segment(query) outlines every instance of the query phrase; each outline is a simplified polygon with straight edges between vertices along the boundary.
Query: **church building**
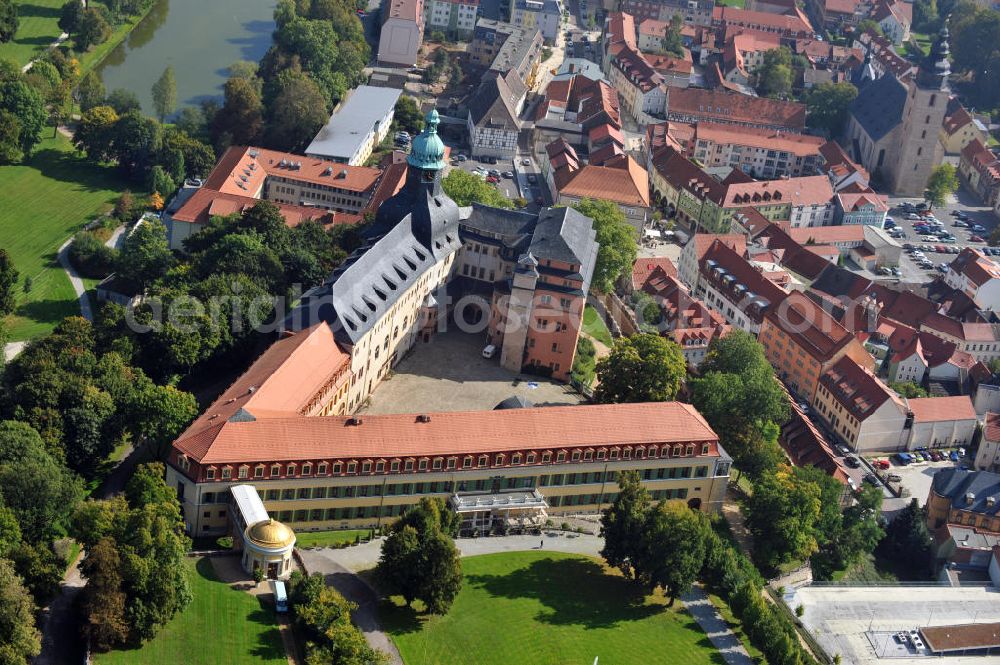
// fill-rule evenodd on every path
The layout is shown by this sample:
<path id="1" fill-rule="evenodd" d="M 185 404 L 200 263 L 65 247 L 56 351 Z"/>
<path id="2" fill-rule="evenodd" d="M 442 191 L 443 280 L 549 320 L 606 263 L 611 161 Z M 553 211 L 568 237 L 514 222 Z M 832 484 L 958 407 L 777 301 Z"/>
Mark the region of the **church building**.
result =
<path id="1" fill-rule="evenodd" d="M 881 183 L 881 189 L 897 196 L 922 196 L 931 171 L 942 162 L 943 150 L 939 136 L 947 112 L 950 90 L 948 78 L 950 74 L 948 32 L 945 27 L 917 72 L 898 78 L 890 73 L 874 79 L 867 61 L 858 80 L 859 95 L 850 108 L 844 143 L 848 153 L 871 173 L 875 181 Z"/>

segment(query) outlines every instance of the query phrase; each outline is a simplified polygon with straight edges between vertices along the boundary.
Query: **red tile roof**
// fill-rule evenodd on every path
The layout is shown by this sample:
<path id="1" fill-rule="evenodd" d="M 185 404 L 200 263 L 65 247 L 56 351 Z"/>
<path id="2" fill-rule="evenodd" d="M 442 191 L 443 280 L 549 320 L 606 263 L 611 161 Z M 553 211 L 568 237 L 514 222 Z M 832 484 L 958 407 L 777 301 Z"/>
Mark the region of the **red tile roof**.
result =
<path id="1" fill-rule="evenodd" d="M 766 128 L 744 127 L 707 121 L 700 121 L 695 124 L 695 140 L 703 140 L 722 145 L 738 145 L 784 151 L 799 157 L 806 157 L 818 154 L 820 148 L 824 143 L 824 138 L 791 132 L 778 131 Z"/>
<path id="2" fill-rule="evenodd" d="M 721 240 L 715 239 L 698 264 L 702 277 L 739 306 L 753 321 L 760 322 L 764 317 L 761 308 L 755 305 L 763 299 L 767 301 L 766 312 L 772 312 L 786 298 L 787 292 L 765 277 L 762 272 Z M 747 298 L 750 293 L 755 295 L 754 299 Z M 722 275 L 717 269 L 721 269 L 726 272 Z M 727 280 L 730 275 L 733 279 Z"/>
<path id="3" fill-rule="evenodd" d="M 357 459 L 401 456 L 458 455 L 500 452 L 516 449 L 540 451 L 562 447 L 659 444 L 670 443 L 709 443 L 711 456 L 719 456 L 718 437 L 692 405 L 674 402 L 544 407 L 493 411 L 430 413 L 425 420 L 416 414 L 366 415 L 355 418 L 334 416 L 260 418 L 254 421 L 226 421 L 196 435 L 179 440 L 173 446 L 202 464 L 250 463 L 260 461 L 310 460 L 329 458 Z"/>
<path id="4" fill-rule="evenodd" d="M 800 348 L 819 362 L 825 362 L 850 343 L 853 337 L 846 329 L 821 307 L 801 292 L 793 290 L 783 302 L 769 310 L 766 315 L 767 320 L 784 331 L 787 336 Z"/>
<path id="5" fill-rule="evenodd" d="M 177 221 L 201 224 L 207 224 L 211 217 L 238 214 L 255 206 L 261 200 L 249 196 L 223 193 L 203 187 L 194 193 L 171 217 Z M 294 206 L 276 203 L 288 226 L 293 227 L 310 218 L 323 225 L 355 223 L 361 220 L 360 215 L 330 211 L 321 208 Z"/>
<path id="6" fill-rule="evenodd" d="M 676 268 L 672 261 L 666 257 L 642 258 L 640 257 L 634 262 L 632 272 L 632 280 L 633 288 L 641 291 L 653 275 L 663 275 L 673 277 L 677 276 Z"/>
<path id="7" fill-rule="evenodd" d="M 975 420 L 977 416 L 975 409 L 968 395 L 951 397 L 940 397 L 912 398 L 907 400 L 907 406 L 914 415 L 914 422 L 934 422 L 960 420 Z"/>
<path id="8" fill-rule="evenodd" d="M 957 110 L 946 117 L 942 126 L 944 130 L 948 135 L 952 135 L 968 124 L 973 122 L 973 118 L 963 106 L 959 105 Z"/>
<path id="9" fill-rule="evenodd" d="M 1000 441 L 1000 413 L 988 412 L 986 415 L 984 433 L 984 438 L 992 442 Z"/>
<path id="10" fill-rule="evenodd" d="M 204 187 L 228 193 L 254 196 L 263 184 L 266 177 L 272 175 L 308 183 L 325 185 L 355 192 L 365 192 L 374 188 L 381 174 L 380 169 L 339 164 L 294 154 L 249 146 L 233 146 L 228 149 L 204 183 Z"/>
<path id="11" fill-rule="evenodd" d="M 814 31 L 806 16 L 797 8 L 789 15 L 782 15 L 748 10 L 736 7 L 716 6 L 713 12 L 713 24 L 721 26 L 734 25 L 742 27 L 763 29 L 773 31 L 778 31 L 787 36 L 811 36 Z"/>
<path id="12" fill-rule="evenodd" d="M 696 88 L 672 88 L 668 89 L 667 111 L 669 116 L 683 116 L 676 119 L 685 120 L 689 118 L 727 123 L 743 123 L 760 126 L 766 125 L 786 127 L 790 129 L 800 130 L 804 129 L 806 112 L 804 104 L 749 96 L 721 90 L 708 90 Z"/>
<path id="13" fill-rule="evenodd" d="M 1000 267 L 993 261 L 982 254 L 975 248 L 968 247 L 963 249 L 949 265 L 950 269 L 959 274 L 963 274 L 968 280 L 977 286 L 981 286 L 994 279 L 1000 279 Z"/>
<path id="14" fill-rule="evenodd" d="M 553 177 L 558 194 L 578 198 L 589 198 L 606 199 L 625 206 L 649 207 L 649 185 L 647 172 L 631 156 L 618 156 L 599 166 L 589 164 L 575 169 L 570 164 L 555 169 Z M 552 157 L 550 162 L 558 158 Z"/>
<path id="15" fill-rule="evenodd" d="M 837 361 L 820 379 L 820 383 L 830 392 L 834 399 L 854 417 L 861 421 L 872 415 L 886 402 L 896 403 L 901 412 L 904 407 L 898 395 L 872 373 L 859 365 L 849 357 L 845 356 Z"/>
<path id="16" fill-rule="evenodd" d="M 757 181 L 731 184 L 727 189 L 723 207 L 755 206 L 782 203 L 794 206 L 809 205 L 821 205 L 829 203 L 833 197 L 833 189 L 827 176 L 806 176 L 768 181 Z"/>

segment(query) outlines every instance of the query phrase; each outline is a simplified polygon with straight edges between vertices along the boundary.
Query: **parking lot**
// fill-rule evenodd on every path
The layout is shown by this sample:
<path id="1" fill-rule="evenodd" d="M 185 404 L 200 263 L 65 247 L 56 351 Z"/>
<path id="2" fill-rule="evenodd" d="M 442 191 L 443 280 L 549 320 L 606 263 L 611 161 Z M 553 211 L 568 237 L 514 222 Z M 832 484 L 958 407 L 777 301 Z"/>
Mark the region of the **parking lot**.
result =
<path id="1" fill-rule="evenodd" d="M 920 283 L 931 279 L 942 272 L 940 265 L 949 263 L 964 247 L 986 248 L 986 242 L 997 221 L 990 208 L 980 205 L 966 190 L 961 190 L 952 201 L 945 205 L 934 209 L 932 213 L 942 225 L 942 230 L 950 233 L 955 239 L 954 243 L 925 239 L 913 227 L 918 220 L 908 218 L 908 214 L 899 207 L 903 203 L 918 204 L 918 199 L 891 198 L 889 203 L 891 207 L 890 216 L 905 236 L 896 239 L 898 243 L 910 245 L 921 252 L 927 261 L 922 267 L 909 250 L 901 260 L 899 267 L 902 274 L 898 276 L 883 276 L 883 279 L 899 279 L 904 282 Z M 984 230 L 977 233 L 968 228 L 954 225 L 958 219 L 956 211 L 965 215 L 970 225 L 979 224 Z M 977 235 L 981 240 L 970 239 Z"/>
<path id="2" fill-rule="evenodd" d="M 907 465 L 902 465 L 891 455 L 884 455 L 877 458 L 868 459 L 889 459 L 890 468 L 880 473 L 886 476 L 892 475 L 900 477 L 900 481 L 891 481 L 893 486 L 900 485 L 903 489 L 902 495 L 897 498 L 890 492 L 886 490 L 883 505 L 883 512 L 887 518 L 891 518 L 894 514 L 906 506 L 914 497 L 922 505 L 926 504 L 931 485 L 935 474 L 944 469 L 963 465 L 971 466 L 972 461 L 968 458 L 961 458 L 957 461 L 946 459 L 942 461 L 920 461 Z M 952 449 L 942 449 L 942 451 L 949 451 Z"/>
<path id="3" fill-rule="evenodd" d="M 377 414 L 445 412 L 492 409 L 501 401 L 512 396 L 519 396 L 538 406 L 580 404 L 584 398 L 567 385 L 539 377 L 515 374 L 500 367 L 498 356 L 488 360 L 482 357 L 486 333 L 475 334 L 449 330 L 437 334 L 429 343 L 417 345 L 412 352 L 397 365 L 392 375 L 377 388 L 361 413 Z"/>
<path id="4" fill-rule="evenodd" d="M 469 173 L 476 174 L 485 179 L 491 179 L 491 172 L 498 174 L 493 176 L 497 181 L 493 185 L 507 198 L 512 200 L 521 197 L 529 202 L 528 211 L 535 210 L 537 206 L 550 204 L 549 197 L 542 177 L 533 159 L 525 155 L 512 159 L 496 159 L 496 163 L 482 159 L 477 159 L 469 156 L 469 150 L 452 146 L 451 167 L 460 169 Z M 508 174 L 513 177 L 507 177 L 503 174 Z"/>
<path id="5" fill-rule="evenodd" d="M 1000 620 L 1000 595 L 993 588 L 975 587 L 943 587 L 895 586 L 859 587 L 813 585 L 791 590 L 783 596 L 786 604 L 793 610 L 801 605 L 803 609 L 802 622 L 830 655 L 840 654 L 842 665 L 879 662 L 880 658 L 892 658 L 893 665 L 910 662 L 927 662 L 928 654 L 906 646 L 896 648 L 892 635 L 898 631 L 909 631 L 920 627 L 969 623 L 981 623 Z M 960 663 L 986 663 L 985 657 L 935 657 L 934 663 L 953 665 Z"/>

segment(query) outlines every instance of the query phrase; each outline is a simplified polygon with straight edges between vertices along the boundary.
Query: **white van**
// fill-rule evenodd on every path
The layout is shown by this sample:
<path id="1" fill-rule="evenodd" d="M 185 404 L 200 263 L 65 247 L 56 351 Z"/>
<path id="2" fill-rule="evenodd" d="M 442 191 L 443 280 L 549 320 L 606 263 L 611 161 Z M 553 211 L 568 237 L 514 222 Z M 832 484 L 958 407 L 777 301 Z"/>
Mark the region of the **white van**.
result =
<path id="1" fill-rule="evenodd" d="M 482 356 L 487 359 L 492 359 L 495 355 L 497 350 L 495 345 L 491 344 L 485 347 L 482 352 Z"/>
<path id="2" fill-rule="evenodd" d="M 276 613 L 286 613 L 288 610 L 287 596 L 285 582 L 278 580 L 273 581 L 275 604 Z"/>

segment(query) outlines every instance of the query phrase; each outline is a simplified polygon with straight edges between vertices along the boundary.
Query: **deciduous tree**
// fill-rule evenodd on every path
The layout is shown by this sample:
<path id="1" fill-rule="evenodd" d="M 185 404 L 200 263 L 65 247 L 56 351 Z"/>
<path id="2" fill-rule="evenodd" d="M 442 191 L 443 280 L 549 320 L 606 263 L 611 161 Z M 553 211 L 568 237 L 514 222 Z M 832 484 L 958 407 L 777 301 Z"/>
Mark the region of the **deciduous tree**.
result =
<path id="1" fill-rule="evenodd" d="M 807 123 L 810 127 L 825 131 L 828 136 L 836 137 L 840 134 L 847 116 L 848 109 L 858 94 L 857 88 L 848 81 L 835 83 L 822 83 L 814 87 L 806 97 L 807 115 Z"/>
<path id="2" fill-rule="evenodd" d="M 161 222 L 147 220 L 135 228 L 126 238 L 119 255 L 117 269 L 122 277 L 131 281 L 141 290 L 146 288 L 156 280 L 165 275 L 175 261 L 166 239 L 166 230 Z"/>
<path id="3" fill-rule="evenodd" d="M 11 41 L 14 37 L 17 31 L 19 23 L 17 8 L 12 0 L 0 0 L 0 43 L 5 43 Z"/>
<path id="4" fill-rule="evenodd" d="M 78 23 L 75 39 L 76 50 L 83 52 L 88 51 L 91 47 L 102 43 L 107 40 L 111 33 L 111 27 L 103 13 L 96 8 L 84 8 Z"/>
<path id="5" fill-rule="evenodd" d="M 511 208 L 512 204 L 498 189 L 475 175 L 455 168 L 447 176 L 442 179 L 442 186 L 446 194 L 460 207 L 471 206 L 473 202 L 494 207 L 503 208 Z"/>
<path id="6" fill-rule="evenodd" d="M 71 37 L 75 34 L 81 23 L 83 16 L 84 7 L 83 3 L 78 0 L 68 0 L 61 8 L 58 26 L 62 31 L 66 33 Z"/>
<path id="7" fill-rule="evenodd" d="M 15 77 L 10 79 L 0 78 L 0 112 L 7 112 L 16 118 L 19 129 L 17 146 L 20 150 L 22 159 L 31 154 L 32 149 L 40 139 L 47 116 L 42 95 L 25 81 L 24 77 L 19 74 Z M 8 157 L 17 157 L 8 149 L 3 149 Z"/>
<path id="8" fill-rule="evenodd" d="M 647 513 L 640 546 L 640 579 L 654 587 L 662 587 L 670 600 L 670 606 L 678 596 L 688 591 L 702 568 L 706 552 L 706 543 L 710 530 L 707 519 L 700 511 L 692 510 L 682 501 L 663 501 Z"/>
<path id="9" fill-rule="evenodd" d="M 16 304 L 16 289 L 19 282 L 19 274 L 15 267 L 11 258 L 5 249 L 0 248 L 0 317 L 4 316 L 12 312 Z"/>
<path id="10" fill-rule="evenodd" d="M 614 502 L 603 511 L 601 521 L 601 535 L 604 539 L 604 545 L 601 554 L 609 565 L 619 569 L 628 578 L 635 579 L 640 556 L 639 547 L 645 522 L 645 515 L 649 508 L 651 499 L 648 490 L 642 486 L 638 473 L 633 471 L 627 471 L 620 474 L 618 480 L 619 490 Z"/>
<path id="11" fill-rule="evenodd" d="M 28 662 L 40 653 L 41 644 L 39 631 L 35 627 L 34 615 L 35 607 L 30 596 L 10 562 L 0 558 L 0 655 L 5 663 L 14 665 Z"/>
<path id="12" fill-rule="evenodd" d="M 604 200 L 584 199 L 574 206 L 579 212 L 592 219 L 599 247 L 591 287 L 605 293 L 610 292 L 619 278 L 630 272 L 637 256 L 636 231 L 626 220 L 624 215 L 614 202 Z"/>
<path id="13" fill-rule="evenodd" d="M 415 99 L 409 95 L 403 94 L 398 99 L 395 106 L 394 115 L 394 125 L 399 129 L 404 130 L 413 135 L 419 134 L 422 131 L 424 123 L 423 117 Z"/>
<path id="14" fill-rule="evenodd" d="M 598 362 L 596 368 L 599 384 L 594 396 L 598 402 L 607 403 L 667 401 L 675 399 L 686 374 L 686 363 L 680 349 L 674 342 L 654 334 L 642 333 L 632 337 L 618 339 L 609 355 Z"/>
<path id="15" fill-rule="evenodd" d="M 878 548 L 881 554 L 920 577 L 925 577 L 930 571 L 932 538 L 928 528 L 926 513 L 915 497 L 887 526 L 884 538 L 880 541 Z"/>
<path id="16" fill-rule="evenodd" d="M 255 144 L 263 129 L 263 108 L 258 89 L 254 83 L 242 77 L 228 79 L 224 89 L 224 104 L 212 120 L 212 135 L 217 148 L 234 144 L 241 145 Z"/>
<path id="17" fill-rule="evenodd" d="M 947 201 L 948 197 L 958 189 L 959 183 L 956 171 L 954 166 L 948 163 L 942 163 L 933 170 L 928 180 L 924 196 L 928 203 L 933 207 L 938 207 L 944 205 Z"/>
<path id="18" fill-rule="evenodd" d="M 792 560 L 804 560 L 817 550 L 816 524 L 820 517 L 821 501 L 821 490 L 815 483 L 803 477 L 796 468 L 782 466 L 778 470 L 763 474 L 755 483 L 753 494 L 748 500 L 745 513 L 748 528 L 754 537 L 754 556 L 762 565 L 773 568 Z"/>
<path id="19" fill-rule="evenodd" d="M 125 614 L 126 595 L 122 589 L 122 577 L 120 573 L 122 562 L 113 539 L 105 536 L 90 550 L 81 565 L 81 572 L 87 579 L 84 595 L 84 611 L 87 618 L 85 630 L 90 639 L 92 647 L 98 651 L 106 651 L 114 647 L 125 643 L 128 638 L 129 628 Z"/>

